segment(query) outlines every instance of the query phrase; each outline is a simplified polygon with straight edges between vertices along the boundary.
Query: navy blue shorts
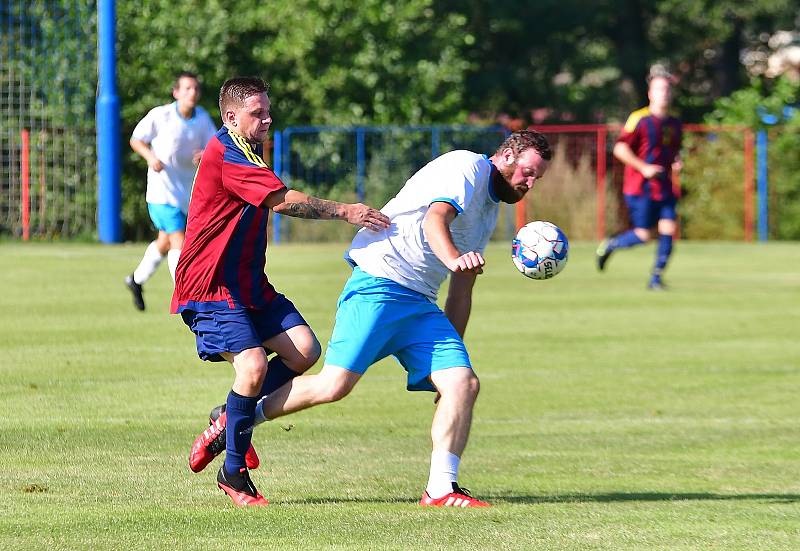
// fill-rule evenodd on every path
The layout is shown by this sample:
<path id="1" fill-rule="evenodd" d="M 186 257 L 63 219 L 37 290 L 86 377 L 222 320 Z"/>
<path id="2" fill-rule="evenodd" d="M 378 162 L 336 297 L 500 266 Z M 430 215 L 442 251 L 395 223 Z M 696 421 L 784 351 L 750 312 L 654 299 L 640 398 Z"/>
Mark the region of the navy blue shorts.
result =
<path id="1" fill-rule="evenodd" d="M 641 228 L 648 229 L 656 226 L 660 219 L 676 220 L 676 198 L 671 198 L 664 200 L 654 200 L 645 194 L 643 195 L 626 195 L 624 196 L 628 209 L 631 222 L 634 228 Z"/>
<path id="2" fill-rule="evenodd" d="M 219 353 L 224 352 L 237 353 L 247 349 L 263 346 L 263 342 L 298 325 L 308 325 L 293 303 L 281 293 L 270 303 L 268 308 L 259 310 L 239 308 L 204 312 L 185 310 L 180 313 L 184 322 L 195 334 L 198 354 L 201 359 L 214 362 L 226 361 Z"/>

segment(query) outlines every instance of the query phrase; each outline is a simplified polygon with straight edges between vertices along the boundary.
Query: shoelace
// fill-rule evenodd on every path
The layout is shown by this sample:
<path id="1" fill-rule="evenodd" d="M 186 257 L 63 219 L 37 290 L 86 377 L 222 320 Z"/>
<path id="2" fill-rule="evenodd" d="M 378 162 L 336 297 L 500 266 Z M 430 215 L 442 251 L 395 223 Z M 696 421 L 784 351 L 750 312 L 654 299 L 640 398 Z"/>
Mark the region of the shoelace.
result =
<path id="1" fill-rule="evenodd" d="M 467 488 L 462 488 L 455 484 L 453 484 L 453 492 L 459 494 L 463 495 L 467 497 L 472 498 L 470 491 L 471 490 L 465 489 Z"/>
<path id="2" fill-rule="evenodd" d="M 225 448 L 226 429 L 223 429 L 220 433 L 207 447 L 210 452 L 216 455 L 222 452 Z"/>

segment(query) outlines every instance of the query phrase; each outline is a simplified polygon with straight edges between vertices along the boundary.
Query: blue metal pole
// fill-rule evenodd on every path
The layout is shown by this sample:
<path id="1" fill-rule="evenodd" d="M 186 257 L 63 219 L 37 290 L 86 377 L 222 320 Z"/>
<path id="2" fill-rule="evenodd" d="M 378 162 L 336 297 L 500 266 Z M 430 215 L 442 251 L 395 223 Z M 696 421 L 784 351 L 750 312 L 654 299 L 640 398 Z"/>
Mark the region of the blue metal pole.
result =
<path id="1" fill-rule="evenodd" d="M 106 243 L 117 243 L 121 241 L 121 235 L 120 132 L 120 106 L 116 84 L 116 63 L 115 0 L 98 0 L 98 41 L 99 91 L 96 106 L 98 181 L 98 233 L 100 241 Z"/>
<path id="2" fill-rule="evenodd" d="M 365 130 L 362 128 L 357 128 L 356 131 L 356 191 L 359 201 L 363 202 L 365 197 L 365 165 L 366 161 L 365 146 Z"/>
<path id="3" fill-rule="evenodd" d="M 281 131 L 275 131 L 273 138 L 273 155 L 272 153 L 273 170 L 278 177 L 280 178 L 282 174 L 283 161 L 282 154 L 282 147 L 283 137 Z M 273 230 L 273 243 L 278 244 L 281 240 L 281 234 L 280 230 L 281 222 L 281 215 L 273 212 L 272 216 Z"/>
<path id="4" fill-rule="evenodd" d="M 768 140 L 767 131 L 763 129 L 757 132 L 756 139 L 757 175 L 758 218 L 758 237 L 759 241 L 768 241 Z"/>
<path id="5" fill-rule="evenodd" d="M 439 156 L 440 146 L 440 129 L 437 127 L 432 127 L 431 132 L 431 159 L 434 159 Z"/>

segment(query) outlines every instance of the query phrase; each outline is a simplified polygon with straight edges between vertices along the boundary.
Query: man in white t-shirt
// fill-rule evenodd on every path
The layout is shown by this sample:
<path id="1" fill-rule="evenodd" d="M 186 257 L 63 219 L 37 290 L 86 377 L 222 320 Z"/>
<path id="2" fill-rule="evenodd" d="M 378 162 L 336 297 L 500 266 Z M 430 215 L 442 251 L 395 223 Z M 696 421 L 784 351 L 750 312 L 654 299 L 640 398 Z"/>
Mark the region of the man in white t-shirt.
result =
<path id="1" fill-rule="evenodd" d="M 217 129 L 208 113 L 197 104 L 200 96 L 200 86 L 196 74 L 182 71 L 174 82 L 172 92 L 175 102 L 153 108 L 135 127 L 130 142 L 131 148 L 148 162 L 146 201 L 150 217 L 158 232 L 157 238 L 149 244 L 138 266 L 124 281 L 132 294 L 135 307 L 139 310 L 145 310 L 142 286 L 153 274 L 166 256 L 169 269 L 174 281 L 176 267 L 185 236 L 186 219 L 193 178 L 203 150 Z"/>
<path id="2" fill-rule="evenodd" d="M 545 136 L 531 130 L 512 133 L 491 157 L 461 150 L 447 153 L 432 161 L 410 178 L 400 192 L 380 210 L 390 218 L 390 228 L 379 232 L 359 230 L 345 256 L 354 269 L 340 296 L 335 324 L 321 373 L 296 378 L 260 400 L 256 412 L 256 424 L 316 405 L 340 400 L 350 392 L 370 365 L 392 354 L 408 373 L 406 389 L 436 391 L 438 400 L 431 431 L 433 445 L 429 482 L 419 504 L 426 506 L 483 507 L 489 504 L 472 497 L 457 484 L 458 465 L 469 435 L 472 411 L 480 387 L 462 339 L 470 316 L 473 286 L 485 263 L 482 254 L 496 224 L 500 202 L 515 203 L 521 200 L 548 168 L 552 153 Z M 450 281 L 444 312 L 436 305 L 437 290 L 449 273 Z"/>

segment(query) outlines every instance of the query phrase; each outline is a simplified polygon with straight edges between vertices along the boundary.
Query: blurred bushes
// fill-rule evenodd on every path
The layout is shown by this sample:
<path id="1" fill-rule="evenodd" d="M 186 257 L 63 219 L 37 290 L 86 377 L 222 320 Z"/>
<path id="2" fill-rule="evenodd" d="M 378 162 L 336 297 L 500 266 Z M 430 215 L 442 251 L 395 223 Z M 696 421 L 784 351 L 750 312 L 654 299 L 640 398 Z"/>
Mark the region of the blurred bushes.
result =
<path id="1" fill-rule="evenodd" d="M 744 149 L 743 132 L 738 131 L 715 133 L 685 133 L 682 153 L 683 167 L 680 178 L 683 195 L 679 207 L 681 234 L 684 238 L 740 240 L 744 237 Z"/>
<path id="2" fill-rule="evenodd" d="M 705 120 L 711 124 L 743 124 L 755 130 L 767 129 L 769 142 L 768 173 L 769 191 L 769 239 L 800 240 L 800 112 L 797 108 L 800 95 L 800 82 L 785 76 L 774 80 L 754 79 L 749 86 L 717 101 L 714 109 Z M 733 158 L 722 153 L 716 160 L 717 170 L 722 170 L 724 165 L 731 164 Z M 775 123 L 768 126 L 764 123 L 765 117 Z M 713 155 L 708 161 L 714 161 Z"/>

